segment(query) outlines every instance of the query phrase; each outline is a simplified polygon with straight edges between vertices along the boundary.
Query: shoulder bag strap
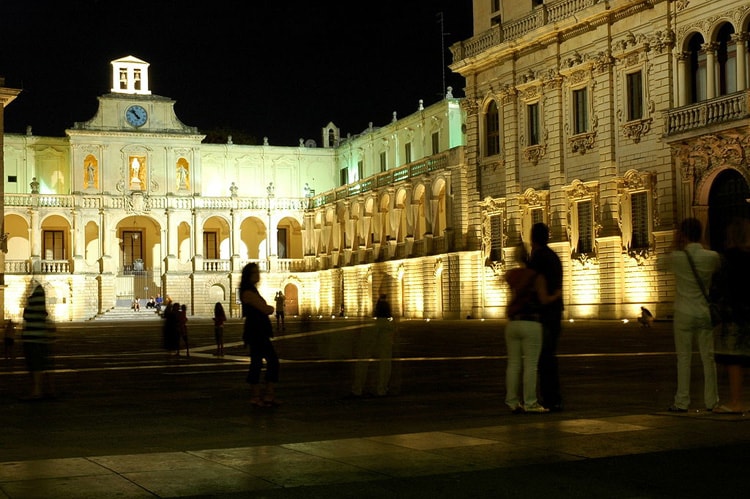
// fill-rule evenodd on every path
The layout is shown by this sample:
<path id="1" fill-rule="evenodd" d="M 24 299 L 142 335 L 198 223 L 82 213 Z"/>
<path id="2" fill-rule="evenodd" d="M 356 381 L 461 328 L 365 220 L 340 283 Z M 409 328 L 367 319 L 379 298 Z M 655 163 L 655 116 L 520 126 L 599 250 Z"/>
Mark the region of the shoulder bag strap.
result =
<path id="1" fill-rule="evenodd" d="M 684 250 L 696 280 L 706 301 L 710 303 L 709 298 L 705 288 L 705 286 L 702 280 L 698 274 L 693 260 L 691 256 L 687 250 Z"/>

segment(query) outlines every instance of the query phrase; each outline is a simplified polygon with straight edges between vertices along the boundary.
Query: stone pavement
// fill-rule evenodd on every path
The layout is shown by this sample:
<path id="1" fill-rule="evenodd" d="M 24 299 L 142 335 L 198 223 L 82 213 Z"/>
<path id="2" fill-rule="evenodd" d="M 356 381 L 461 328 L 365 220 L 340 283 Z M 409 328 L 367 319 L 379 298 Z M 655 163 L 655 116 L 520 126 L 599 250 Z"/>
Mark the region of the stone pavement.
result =
<path id="1" fill-rule="evenodd" d="M 320 357 L 321 345 L 306 343 L 312 337 L 326 337 L 327 329 L 278 337 L 287 402 L 278 409 L 250 409 L 243 394 L 246 359 L 235 341 L 227 358 L 213 357 L 209 326 L 193 319 L 191 358 L 165 359 L 155 338 L 145 341 L 134 333 L 99 325 L 94 333 L 68 333 L 67 348 L 61 343 L 57 361 L 58 399 L 33 403 L 19 402 L 11 389 L 25 379 L 19 362 L 0 371 L 4 389 L 0 392 L 0 498 L 217 497 L 309 498 L 352 497 L 560 497 L 655 498 L 736 496 L 746 489 L 746 457 L 750 447 L 750 426 L 747 415 L 715 415 L 702 409 L 679 415 L 663 412 L 671 395 L 660 384 L 671 385 L 668 323 L 651 332 L 628 329 L 619 323 L 567 325 L 565 334 L 585 344 L 560 353 L 564 380 L 588 396 L 563 412 L 543 415 L 511 415 L 503 405 L 497 380 L 471 377 L 477 371 L 502 374 L 502 355 L 475 355 L 477 337 L 485 339 L 493 353 L 502 353 L 496 331 L 486 336 L 477 322 L 433 323 L 428 332 L 431 338 L 461 329 L 466 338 L 453 342 L 464 355 L 452 357 L 442 350 L 443 340 L 429 347 L 419 331 L 402 330 L 403 382 L 400 395 L 345 401 L 345 359 Z M 602 337 L 604 330 L 623 341 L 605 353 L 590 339 Z M 642 376 L 640 401 L 631 400 L 632 373 Z M 622 404 L 596 403 L 611 400 L 613 392 Z M 106 341 L 117 330 L 123 341 Z M 601 356 L 608 372 L 592 360 Z M 643 358 L 654 368 L 644 373 Z M 431 369 L 406 367 L 421 362 Z M 644 340 L 652 350 L 640 349 Z M 335 350 L 326 342 L 326 353 Z"/>

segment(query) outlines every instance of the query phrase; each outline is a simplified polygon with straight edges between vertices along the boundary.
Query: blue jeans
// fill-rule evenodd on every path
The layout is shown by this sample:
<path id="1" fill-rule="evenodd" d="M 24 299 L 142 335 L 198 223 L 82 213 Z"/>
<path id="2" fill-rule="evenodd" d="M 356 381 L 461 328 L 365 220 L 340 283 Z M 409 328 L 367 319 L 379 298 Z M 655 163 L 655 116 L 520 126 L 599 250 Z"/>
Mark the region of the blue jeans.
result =
<path id="1" fill-rule="evenodd" d="M 512 410 L 520 405 L 519 389 L 523 370 L 523 406 L 530 407 L 537 405 L 537 374 L 538 362 L 542 347 L 542 323 L 532 321 L 512 320 L 507 323 L 505 334 L 508 357 L 506 373 L 506 403 Z"/>

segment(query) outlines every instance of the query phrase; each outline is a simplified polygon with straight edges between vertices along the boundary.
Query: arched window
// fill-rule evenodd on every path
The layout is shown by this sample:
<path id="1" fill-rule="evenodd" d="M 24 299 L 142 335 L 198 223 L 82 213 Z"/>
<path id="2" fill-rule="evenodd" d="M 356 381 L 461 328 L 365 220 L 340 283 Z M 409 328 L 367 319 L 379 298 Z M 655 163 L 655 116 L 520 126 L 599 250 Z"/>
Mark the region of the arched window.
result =
<path id="1" fill-rule="evenodd" d="M 729 23 L 724 23 L 717 34 L 717 54 L 718 74 L 719 78 L 718 85 L 718 95 L 726 95 L 736 91 L 737 75 L 737 58 L 736 43 L 731 39 L 734 32 L 734 27 Z"/>
<path id="2" fill-rule="evenodd" d="M 701 48 L 704 43 L 704 39 L 702 35 L 695 33 L 690 39 L 688 43 L 688 75 L 687 88 L 688 104 L 702 101 L 706 99 L 706 53 Z"/>
<path id="3" fill-rule="evenodd" d="M 496 104 L 493 100 L 486 109 L 485 116 L 485 150 L 486 156 L 492 156 L 500 154 L 500 135 L 499 112 Z"/>

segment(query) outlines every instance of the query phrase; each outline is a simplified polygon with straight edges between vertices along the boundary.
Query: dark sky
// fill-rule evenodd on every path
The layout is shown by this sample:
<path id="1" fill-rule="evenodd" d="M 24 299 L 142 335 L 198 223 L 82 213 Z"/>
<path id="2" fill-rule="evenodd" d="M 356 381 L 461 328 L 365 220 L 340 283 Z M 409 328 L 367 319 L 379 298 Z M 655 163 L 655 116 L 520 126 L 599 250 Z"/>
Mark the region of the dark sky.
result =
<path id="1" fill-rule="evenodd" d="M 6 86 L 24 90 L 5 111 L 5 132 L 22 133 L 31 124 L 35 135 L 61 136 L 74 122 L 90 120 L 97 108 L 97 96 L 108 93 L 111 87 L 110 61 L 130 54 L 149 62 L 151 93 L 175 99 L 178 118 L 203 132 L 213 129 L 225 129 L 258 137 L 268 136 L 271 145 L 297 145 L 299 138 L 320 140 L 320 129 L 331 120 L 342 129 L 342 135 L 361 133 L 371 121 L 376 127 L 389 123 L 395 110 L 401 118 L 417 110 L 419 98 L 428 105 L 440 100 L 444 85 L 454 87 L 454 96 L 463 96 L 464 79 L 443 68 L 452 62 L 448 46 L 471 36 L 471 0 L 382 0 L 374 3 L 351 1 L 213 0 L 204 3 L 187 0 L 5 0 L 0 18 L 0 76 L 6 77 Z M 438 13 L 443 12 L 444 57 Z"/>

